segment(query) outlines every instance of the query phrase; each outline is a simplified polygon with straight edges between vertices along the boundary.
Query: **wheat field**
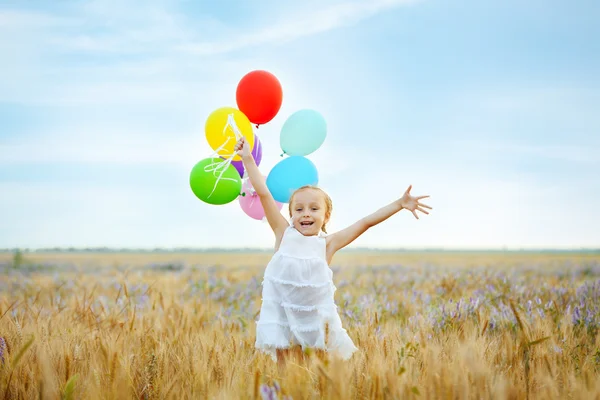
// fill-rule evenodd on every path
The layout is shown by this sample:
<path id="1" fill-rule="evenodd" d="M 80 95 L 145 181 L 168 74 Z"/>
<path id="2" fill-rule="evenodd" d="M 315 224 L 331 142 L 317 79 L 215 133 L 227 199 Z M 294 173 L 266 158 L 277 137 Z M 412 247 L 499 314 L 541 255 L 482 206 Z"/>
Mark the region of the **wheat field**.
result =
<path id="1" fill-rule="evenodd" d="M 322 357 L 309 350 L 281 367 L 254 349 L 255 323 L 260 306 L 261 279 L 269 254 L 81 253 L 26 253 L 16 258 L 12 253 L 0 253 L 0 399 L 379 399 L 600 399 L 600 254 L 470 253 L 345 253 L 338 254 L 333 264 L 336 301 L 343 323 L 359 350 L 348 362 Z"/>

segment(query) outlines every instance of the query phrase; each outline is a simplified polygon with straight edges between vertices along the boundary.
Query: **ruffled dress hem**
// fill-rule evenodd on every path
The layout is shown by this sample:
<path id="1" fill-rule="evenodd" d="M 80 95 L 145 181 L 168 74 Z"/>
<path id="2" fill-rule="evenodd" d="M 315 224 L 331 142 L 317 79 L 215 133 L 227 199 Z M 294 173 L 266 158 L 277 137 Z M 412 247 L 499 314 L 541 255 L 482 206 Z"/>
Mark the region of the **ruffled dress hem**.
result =
<path id="1" fill-rule="evenodd" d="M 334 299 L 334 293 L 337 289 L 332 280 L 332 272 L 325 260 L 325 239 L 321 237 L 306 237 L 291 227 L 285 233 L 278 251 L 267 266 L 262 283 L 262 304 L 259 319 L 256 323 L 256 337 L 255 348 L 271 356 L 272 360 L 277 361 L 277 350 L 300 346 L 304 350 L 308 348 L 324 350 L 345 360 L 350 358 L 357 348 L 342 325 Z"/>

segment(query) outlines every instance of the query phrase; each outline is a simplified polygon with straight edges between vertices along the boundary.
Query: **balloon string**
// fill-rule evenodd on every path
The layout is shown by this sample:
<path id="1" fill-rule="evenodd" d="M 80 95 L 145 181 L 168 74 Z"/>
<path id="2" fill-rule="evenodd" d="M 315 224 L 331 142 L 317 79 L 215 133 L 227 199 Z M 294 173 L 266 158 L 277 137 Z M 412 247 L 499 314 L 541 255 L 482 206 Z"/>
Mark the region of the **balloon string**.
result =
<path id="1" fill-rule="evenodd" d="M 258 155 L 261 151 L 262 144 L 261 144 L 260 140 L 257 140 L 255 136 L 255 145 L 257 146 L 256 151 L 257 157 Z"/>
<path id="2" fill-rule="evenodd" d="M 256 190 L 255 192 L 254 188 L 249 188 L 249 190 L 248 191 L 251 197 L 251 201 L 249 207 L 251 208 L 253 205 L 255 201 L 258 196 L 256 196 Z"/>
<path id="3" fill-rule="evenodd" d="M 243 136 L 238 127 L 234 118 L 234 114 L 232 113 L 228 115 L 228 118 L 227 123 L 225 126 L 223 130 L 223 135 L 225 135 L 225 133 L 228 127 L 231 127 L 231 129 L 234 133 L 236 140 L 238 140 Z"/>
<path id="4" fill-rule="evenodd" d="M 219 161 L 208 164 L 204 167 L 204 172 L 212 172 L 214 177 L 216 177 L 215 183 L 211 192 L 208 196 L 209 199 L 216 189 L 217 185 L 221 180 L 228 181 L 237 182 L 237 180 L 232 178 L 223 177 L 223 175 L 230 165 L 232 161 L 235 154 L 234 154 L 224 160 L 217 158 L 212 158 Z"/>
<path id="5" fill-rule="evenodd" d="M 224 159 L 216 158 L 220 161 L 207 164 L 204 168 L 204 172 L 213 172 L 213 176 L 217 178 L 211 192 L 208 196 L 209 199 L 216 189 L 217 185 L 221 180 L 237 182 L 237 180 L 232 178 L 224 178 L 223 175 L 231 164 L 236 155 L 235 150 Z M 240 139 L 243 136 L 236 124 L 233 113 L 228 115 L 227 122 L 224 127 L 222 135 L 225 135 L 228 128 L 229 128 L 233 131 L 236 141 Z M 231 136 L 227 136 L 227 137 L 223 144 L 216 149 L 209 157 L 214 159 L 216 155 L 218 157 L 231 138 Z"/>

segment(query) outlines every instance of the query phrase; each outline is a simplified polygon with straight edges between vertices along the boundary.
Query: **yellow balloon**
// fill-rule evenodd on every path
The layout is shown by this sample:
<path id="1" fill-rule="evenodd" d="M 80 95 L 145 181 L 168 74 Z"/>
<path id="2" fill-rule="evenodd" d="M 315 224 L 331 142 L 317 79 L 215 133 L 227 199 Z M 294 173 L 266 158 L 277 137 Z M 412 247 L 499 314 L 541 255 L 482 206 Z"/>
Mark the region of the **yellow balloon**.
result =
<path id="1" fill-rule="evenodd" d="M 213 150 L 218 151 L 218 155 L 225 158 L 228 158 L 235 153 L 233 160 L 238 161 L 242 159 L 233 150 L 237 142 L 239 133 L 244 136 L 247 144 L 253 150 L 254 142 L 254 134 L 251 123 L 244 113 L 232 107 L 222 107 L 212 112 L 208 117 L 205 124 L 205 132 L 207 141 Z"/>

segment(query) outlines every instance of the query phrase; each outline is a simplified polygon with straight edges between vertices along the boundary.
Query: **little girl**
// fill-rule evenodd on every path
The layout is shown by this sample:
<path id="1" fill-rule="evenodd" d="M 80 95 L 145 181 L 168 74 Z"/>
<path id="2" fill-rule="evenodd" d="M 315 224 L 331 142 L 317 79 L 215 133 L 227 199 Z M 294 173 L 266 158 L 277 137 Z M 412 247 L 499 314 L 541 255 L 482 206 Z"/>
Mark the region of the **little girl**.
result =
<path id="1" fill-rule="evenodd" d="M 378 224 L 404 208 L 410 210 L 418 220 L 417 210 L 426 214 L 430 207 L 418 201 L 429 196 L 411 196 L 409 187 L 401 198 L 338 232 L 326 236 L 326 226 L 332 211 L 331 198 L 318 187 L 308 186 L 300 188 L 293 193 L 289 201 L 290 222 L 286 220 L 279 210 L 253 158 L 250 148 L 242 137 L 235 146 L 236 153 L 241 157 L 251 183 L 261 201 L 267 220 L 275 235 L 275 254 L 267 266 L 264 275 L 260 316 L 257 322 L 255 347 L 281 362 L 289 351 L 310 348 L 335 354 L 343 359 L 348 359 L 357 348 L 343 327 L 334 300 L 335 287 L 332 280 L 332 270 L 328 267 L 335 253 L 352 242 L 369 228 Z"/>

